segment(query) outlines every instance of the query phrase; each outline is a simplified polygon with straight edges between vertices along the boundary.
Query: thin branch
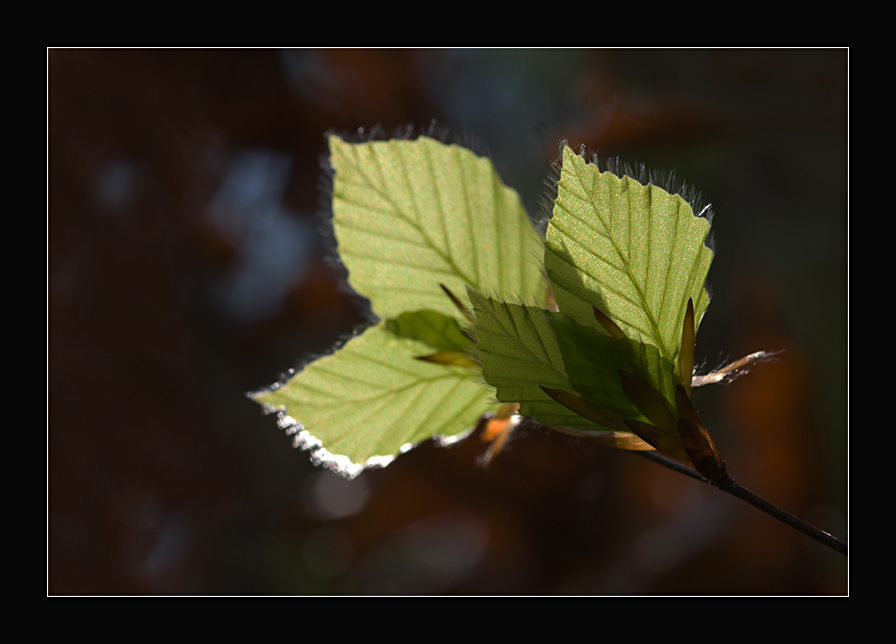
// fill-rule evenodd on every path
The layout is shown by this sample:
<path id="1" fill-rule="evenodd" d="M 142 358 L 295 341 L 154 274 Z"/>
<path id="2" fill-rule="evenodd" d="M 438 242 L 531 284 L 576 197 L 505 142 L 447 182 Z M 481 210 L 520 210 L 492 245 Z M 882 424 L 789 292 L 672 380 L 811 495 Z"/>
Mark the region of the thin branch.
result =
<path id="1" fill-rule="evenodd" d="M 712 483 L 695 470 L 654 451 L 638 451 L 637 454 L 678 473 L 688 476 L 701 482 L 717 486 L 721 490 L 726 492 L 750 504 L 776 519 L 810 537 L 820 543 L 842 554 L 847 555 L 847 544 L 834 537 L 830 534 L 788 513 L 758 496 L 727 476 L 723 479 L 716 483 Z"/>
<path id="2" fill-rule="evenodd" d="M 742 486 L 732 479 L 728 477 L 719 483 L 718 488 L 749 503 L 778 520 L 842 554 L 847 555 L 847 544 L 834 537 L 830 534 L 817 528 L 773 505 Z"/>
<path id="3" fill-rule="evenodd" d="M 664 467 L 704 483 L 710 482 L 697 471 L 679 462 L 656 451 L 645 451 L 636 451 L 635 453 Z"/>

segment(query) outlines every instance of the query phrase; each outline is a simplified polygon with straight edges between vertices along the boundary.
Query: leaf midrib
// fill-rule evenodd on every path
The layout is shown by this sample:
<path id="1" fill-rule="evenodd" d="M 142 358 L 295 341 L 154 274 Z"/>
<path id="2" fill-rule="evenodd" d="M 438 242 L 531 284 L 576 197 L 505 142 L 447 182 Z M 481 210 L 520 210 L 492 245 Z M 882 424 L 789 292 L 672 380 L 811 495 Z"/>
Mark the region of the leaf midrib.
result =
<path id="1" fill-rule="evenodd" d="M 623 255 L 616 240 L 613 236 L 611 227 L 607 226 L 594 199 L 595 187 L 595 181 L 600 178 L 600 173 L 595 167 L 591 171 L 591 187 L 589 191 L 582 175 L 583 170 L 587 172 L 589 168 L 574 161 L 572 165 L 579 183 L 585 191 L 589 203 L 608 233 L 608 237 L 619 259 L 625 267 L 625 271 L 635 290 L 640 301 L 641 306 L 653 331 L 654 338 L 661 353 L 671 359 L 672 357 L 669 353 L 659 329 L 658 322 L 649 306 L 645 295 L 633 274 L 629 260 Z M 631 192 L 627 181 L 623 177 L 622 181 L 625 186 L 625 193 L 629 208 L 631 214 Z M 647 257 L 648 255 L 647 269 L 649 274 L 651 247 L 650 227 L 648 227 Z M 653 194 L 649 183 L 647 187 L 648 213 L 652 205 Z M 632 218 L 631 215 L 628 219 L 629 231 L 629 240 L 631 240 L 631 230 Z"/>
<path id="2" fill-rule="evenodd" d="M 365 398 L 332 398 L 327 402 L 319 404 L 306 400 L 299 401 L 308 406 L 323 408 L 335 405 L 343 405 L 350 408 L 398 395 L 414 388 L 444 380 L 453 380 L 462 381 L 469 378 L 461 374 L 446 374 L 440 376 L 419 378 L 405 385 L 387 388 L 380 392 Z M 325 373 L 370 386 L 377 386 L 367 381 L 349 378 L 343 374 L 336 372 L 328 372 L 322 369 Z M 304 390 L 312 393 L 316 396 L 326 393 L 307 383 L 302 383 L 299 387 Z"/>
<path id="3" fill-rule="evenodd" d="M 359 157 L 360 151 L 360 146 L 350 146 L 354 157 L 353 169 L 363 180 L 365 185 L 393 207 L 393 214 L 415 229 L 426 242 L 426 246 L 447 263 L 458 277 L 468 284 L 475 285 L 478 289 L 478 281 L 473 280 L 456 264 L 451 256 L 446 254 L 438 247 L 419 223 L 403 212 L 393 200 L 389 194 L 380 189 L 364 171 Z M 382 185 L 386 183 L 380 157 L 373 148 L 371 154 Z M 407 181 L 406 159 L 400 149 L 396 149 L 395 152 L 403 167 L 402 177 Z M 444 214 L 441 210 L 441 193 L 438 188 L 438 183 L 434 181 L 436 193 L 439 197 L 439 206 L 442 223 L 444 226 Z M 413 190 L 409 190 L 410 197 L 414 203 L 414 208 L 419 215 L 419 211 Z M 428 151 L 424 147 L 423 154 L 428 161 L 427 165 L 431 168 L 431 159 Z M 343 155 L 344 160 L 348 161 L 347 155 Z M 354 183 L 346 181 L 346 186 Z"/>

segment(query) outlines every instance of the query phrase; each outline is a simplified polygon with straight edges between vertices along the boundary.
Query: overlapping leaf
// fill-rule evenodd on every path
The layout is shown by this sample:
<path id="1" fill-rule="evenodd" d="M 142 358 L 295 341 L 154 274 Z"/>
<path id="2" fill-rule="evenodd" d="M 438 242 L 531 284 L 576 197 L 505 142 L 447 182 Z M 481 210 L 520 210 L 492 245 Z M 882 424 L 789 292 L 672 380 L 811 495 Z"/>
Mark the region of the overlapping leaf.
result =
<path id="1" fill-rule="evenodd" d="M 674 398 L 673 364 L 660 356 L 655 346 L 623 338 L 617 339 L 577 322 L 564 314 L 542 310 L 537 307 L 501 302 L 471 290 L 469 294 L 476 316 L 475 331 L 478 355 L 484 380 L 496 389 L 498 401 L 519 402 L 521 414 L 534 417 L 543 424 L 571 427 L 580 431 L 625 430 L 622 419 L 647 420 L 623 392 L 618 370 L 635 374 L 647 381 L 667 398 Z M 610 426 L 589 421 L 554 400 L 542 388 L 565 391 L 597 404 L 609 411 L 616 422 Z"/>
<path id="2" fill-rule="evenodd" d="M 538 258 L 542 251 L 542 241 L 533 229 L 516 192 L 502 184 L 490 160 L 455 145 L 447 145 L 424 136 L 414 141 L 396 140 L 350 144 L 335 136 L 330 136 L 331 165 L 335 171 L 333 199 L 333 223 L 340 257 L 349 271 L 349 282 L 354 290 L 370 299 L 374 313 L 385 320 L 407 312 L 427 309 L 458 318 L 459 313 L 439 288 L 441 283 L 462 297 L 466 285 L 519 300 L 541 302 L 545 283 Z"/>
<path id="3" fill-rule="evenodd" d="M 561 314 L 554 314 L 559 320 L 552 325 L 557 336 L 570 384 L 586 399 L 600 404 L 629 419 L 640 419 L 640 413 L 622 390 L 619 375 L 620 370 L 636 375 L 651 385 L 667 400 L 674 400 L 675 375 L 673 363 L 661 355 L 655 346 L 626 338 L 613 338 L 598 331 L 595 327 L 583 325 Z"/>
<path id="4" fill-rule="evenodd" d="M 557 338 L 548 318 L 549 312 L 538 308 L 503 302 L 484 296 L 471 289 L 469 295 L 475 316 L 476 347 L 484 378 L 488 384 L 495 387 L 498 401 L 520 403 L 520 414 L 534 417 L 546 425 L 565 425 L 588 430 L 598 429 L 595 425 L 559 405 L 538 387 L 543 386 L 561 389 L 571 389 Z"/>
<path id="5" fill-rule="evenodd" d="M 692 297 L 698 325 L 709 299 L 704 284 L 713 254 L 704 244 L 710 223 L 694 214 L 686 201 L 653 185 L 642 185 L 630 177 L 621 178 L 587 163 L 567 146 L 564 150 L 561 176 L 552 218 L 547 229 L 545 264 L 559 308 L 581 323 L 599 328 L 593 317 L 592 306 L 596 306 L 605 313 L 632 339 L 656 346 L 664 358 L 673 361 L 677 358 L 687 300 Z"/>
<path id="6" fill-rule="evenodd" d="M 317 448 L 315 458 L 349 474 L 355 474 L 365 463 L 386 461 L 410 446 L 434 435 L 454 436 L 473 426 L 484 411 L 494 407 L 492 394 L 473 379 L 474 373 L 467 369 L 434 364 L 414 359 L 438 348 L 417 338 L 431 334 L 434 316 L 426 313 L 402 315 L 400 327 L 382 322 L 352 339 L 336 352 L 313 363 L 287 382 L 269 391 L 252 394 L 256 401 L 293 417 Z M 441 315 L 445 326 L 456 323 Z"/>
<path id="7" fill-rule="evenodd" d="M 400 314 L 396 319 L 387 321 L 386 328 L 397 335 L 426 343 L 433 349 L 439 350 L 464 352 L 470 350 L 470 342 L 463 332 L 460 325 L 456 319 L 433 311 L 417 311 Z"/>
<path id="8" fill-rule="evenodd" d="M 329 140 L 334 177 L 333 224 L 340 257 L 348 270 L 351 287 L 371 300 L 372 310 L 384 321 L 353 339 L 334 354 L 314 362 L 287 382 L 252 397 L 302 426 L 302 443 L 315 449 L 315 457 L 350 475 L 367 463 L 382 463 L 406 448 L 433 435 L 456 436 L 471 427 L 483 413 L 493 408 L 494 394 L 475 380 L 468 355 L 472 347 L 458 322 L 469 322 L 443 290 L 443 286 L 463 298 L 466 284 L 541 303 L 546 287 L 538 258 L 543 246 L 515 192 L 502 184 L 490 161 L 462 148 L 428 139 L 379 141 L 351 144 L 333 136 Z"/>
<path id="9" fill-rule="evenodd" d="M 558 196 L 544 249 L 515 193 L 501 183 L 490 161 L 461 148 L 428 139 L 350 143 L 330 137 L 331 163 L 334 170 L 333 223 L 339 252 L 354 290 L 370 299 L 373 311 L 384 320 L 280 386 L 252 397 L 300 423 L 305 442 L 315 446 L 317 458 L 353 474 L 366 463 L 385 461 L 434 433 L 453 437 L 471 426 L 488 409 L 495 393 L 476 384 L 469 357 L 471 347 L 459 324 L 468 320 L 441 287 L 472 303 L 482 379 L 495 388 L 500 402 L 519 403 L 519 411 L 547 425 L 566 427 L 629 449 L 647 448 L 622 422 L 646 425 L 655 408 L 663 411 L 675 395 L 675 366 L 687 298 L 694 298 L 698 321 L 709 300 L 703 284 L 713 254 L 703 245 L 709 228 L 680 197 L 599 171 L 566 148 Z M 560 312 L 543 311 L 544 283 L 538 256 L 542 252 Z M 612 338 L 594 318 L 592 304 L 605 312 L 618 327 Z M 666 400 L 652 408 L 651 395 Z M 647 395 L 637 389 L 642 381 L 648 385 Z M 525 304 L 507 304 L 497 297 Z"/>

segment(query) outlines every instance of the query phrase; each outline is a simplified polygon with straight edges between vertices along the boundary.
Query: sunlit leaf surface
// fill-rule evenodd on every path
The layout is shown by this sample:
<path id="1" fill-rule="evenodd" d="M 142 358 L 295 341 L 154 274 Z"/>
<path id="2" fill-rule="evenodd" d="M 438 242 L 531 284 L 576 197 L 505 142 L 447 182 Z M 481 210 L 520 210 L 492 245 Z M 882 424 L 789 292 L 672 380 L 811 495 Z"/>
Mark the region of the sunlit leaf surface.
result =
<path id="1" fill-rule="evenodd" d="M 418 311 L 411 313 L 403 313 L 395 319 L 387 321 L 386 328 L 397 335 L 427 343 L 433 349 L 448 351 L 470 351 L 470 341 L 463 333 L 460 325 L 456 319 L 433 311 Z"/>
<path id="2" fill-rule="evenodd" d="M 549 312 L 539 308 L 507 303 L 482 295 L 471 289 L 469 293 L 476 319 L 475 328 L 477 352 L 486 382 L 496 388 L 498 401 L 520 403 L 520 414 L 534 417 L 544 424 L 567 425 L 583 429 L 598 429 L 594 425 L 558 404 L 541 390 L 540 386 L 571 390 L 557 339 L 548 319 Z"/>
<path id="3" fill-rule="evenodd" d="M 494 407 L 492 393 L 475 380 L 475 372 L 462 368 L 429 363 L 414 358 L 432 352 L 436 348 L 427 342 L 397 335 L 381 322 L 352 339 L 332 355 L 317 360 L 286 382 L 269 391 L 252 394 L 255 400 L 289 417 L 304 432 L 301 436 L 306 446 L 314 447 L 316 458 L 345 473 L 354 474 L 366 463 L 384 464 L 402 451 L 434 435 L 455 436 L 474 426 L 482 413 Z M 432 324 L 431 316 L 403 317 L 403 329 L 407 335 L 425 335 Z"/>
<path id="4" fill-rule="evenodd" d="M 373 312 L 383 319 L 393 318 L 406 311 L 433 310 L 462 320 L 460 313 L 440 289 L 440 283 L 462 298 L 467 286 L 519 300 L 540 302 L 544 292 L 544 281 L 539 259 L 543 251 L 540 236 L 534 231 L 516 192 L 502 184 L 490 160 L 461 147 L 422 137 L 414 141 L 400 140 L 348 143 L 333 135 L 329 140 L 334 179 L 333 220 L 339 255 L 348 270 L 351 288 L 370 299 Z"/>
<path id="5" fill-rule="evenodd" d="M 657 347 L 664 358 L 674 361 L 678 356 L 687 301 L 692 297 L 698 325 L 709 300 L 704 284 L 712 258 L 712 251 L 704 245 L 710 227 L 707 220 L 696 216 L 686 201 L 653 185 L 643 185 L 629 177 L 620 178 L 585 161 L 567 146 L 564 150 L 558 195 L 547 231 L 545 264 L 560 311 L 568 314 L 581 323 L 601 329 L 591 310 L 593 305 L 608 315 L 628 337 Z"/>
<path id="6" fill-rule="evenodd" d="M 615 446 L 643 444 L 629 429 L 634 426 L 655 445 L 681 444 L 667 408 L 674 404 L 675 373 L 688 297 L 692 297 L 698 322 L 709 300 L 703 284 L 713 255 L 704 244 L 709 227 L 680 196 L 599 170 L 565 147 L 557 200 L 544 244 L 532 226 L 515 192 L 502 184 L 490 161 L 465 149 L 428 138 L 350 143 L 332 135 L 329 140 L 333 171 L 333 225 L 339 254 L 353 289 L 370 299 L 373 312 L 383 320 L 281 384 L 252 397 L 281 415 L 281 424 L 299 427 L 298 442 L 313 449 L 316 459 L 350 475 L 370 464 L 384 464 L 403 451 L 433 435 L 458 436 L 470 428 L 498 401 L 519 407 L 519 413 L 576 435 L 600 433 Z M 560 312 L 546 310 L 542 256 Z M 476 347 L 462 329 L 473 322 Z"/>
<path id="7" fill-rule="evenodd" d="M 674 366 L 661 356 L 655 347 L 631 340 L 613 338 L 591 327 L 580 324 L 563 314 L 543 310 L 537 307 L 501 302 L 471 290 L 469 294 L 476 314 L 475 334 L 483 378 L 496 389 L 498 401 L 519 402 L 521 414 L 534 417 L 544 425 L 561 425 L 580 430 L 624 430 L 621 419 L 645 419 L 623 391 L 618 370 L 633 372 L 649 382 L 667 398 L 674 398 Z M 544 388 L 569 392 L 609 411 L 608 417 L 617 418 L 617 424 L 609 426 L 592 422 L 570 410 L 545 392 Z"/>

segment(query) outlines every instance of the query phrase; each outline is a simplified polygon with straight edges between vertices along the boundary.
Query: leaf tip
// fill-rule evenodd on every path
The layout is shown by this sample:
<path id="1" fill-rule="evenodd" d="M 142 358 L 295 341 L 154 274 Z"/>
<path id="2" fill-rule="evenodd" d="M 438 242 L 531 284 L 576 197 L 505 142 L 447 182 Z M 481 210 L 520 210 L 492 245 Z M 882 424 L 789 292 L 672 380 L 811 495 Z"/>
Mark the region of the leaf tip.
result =
<path id="1" fill-rule="evenodd" d="M 471 324 L 475 324 L 475 318 L 471 311 L 465 306 L 455 294 L 442 283 L 438 283 L 441 289 L 459 311 Z"/>
<path id="2" fill-rule="evenodd" d="M 688 394 L 690 392 L 693 376 L 693 371 L 695 347 L 695 324 L 693 300 L 689 297 L 683 324 L 681 344 L 677 364 L 678 377 Z"/>
<path id="3" fill-rule="evenodd" d="M 653 424 L 635 420 L 625 419 L 624 424 L 629 430 L 645 442 L 653 447 L 658 451 L 683 463 L 690 463 L 689 456 L 678 437 Z"/>
<path id="4" fill-rule="evenodd" d="M 618 373 L 623 391 L 628 398 L 643 415 L 654 424 L 671 433 L 676 433 L 676 423 L 677 415 L 669 402 L 652 384 L 638 376 L 619 369 Z"/>
<path id="5" fill-rule="evenodd" d="M 460 351 L 444 350 L 428 355 L 414 356 L 414 359 L 426 362 L 448 366 L 457 366 L 470 368 L 474 369 L 478 367 L 477 363 Z"/>
<path id="6" fill-rule="evenodd" d="M 628 337 L 622 330 L 612 319 L 594 305 L 592 305 L 593 313 L 594 317 L 611 337 L 618 339 L 624 339 Z"/>
<path id="7" fill-rule="evenodd" d="M 563 390 L 539 386 L 541 390 L 559 404 L 580 416 L 600 426 L 616 430 L 623 429 L 622 416 L 613 410 Z"/>
<path id="8" fill-rule="evenodd" d="M 678 431 L 683 447 L 695 469 L 711 483 L 716 484 L 725 479 L 727 475 L 725 462 L 721 459 L 711 439 L 705 429 L 697 425 L 688 418 L 680 417 L 677 424 Z"/>
<path id="9" fill-rule="evenodd" d="M 677 424 L 677 430 L 683 446 L 695 468 L 712 483 L 716 483 L 727 476 L 725 465 L 719 454 L 710 434 L 703 424 L 683 385 L 677 385 L 675 392 L 676 400 L 679 416 Z"/>

